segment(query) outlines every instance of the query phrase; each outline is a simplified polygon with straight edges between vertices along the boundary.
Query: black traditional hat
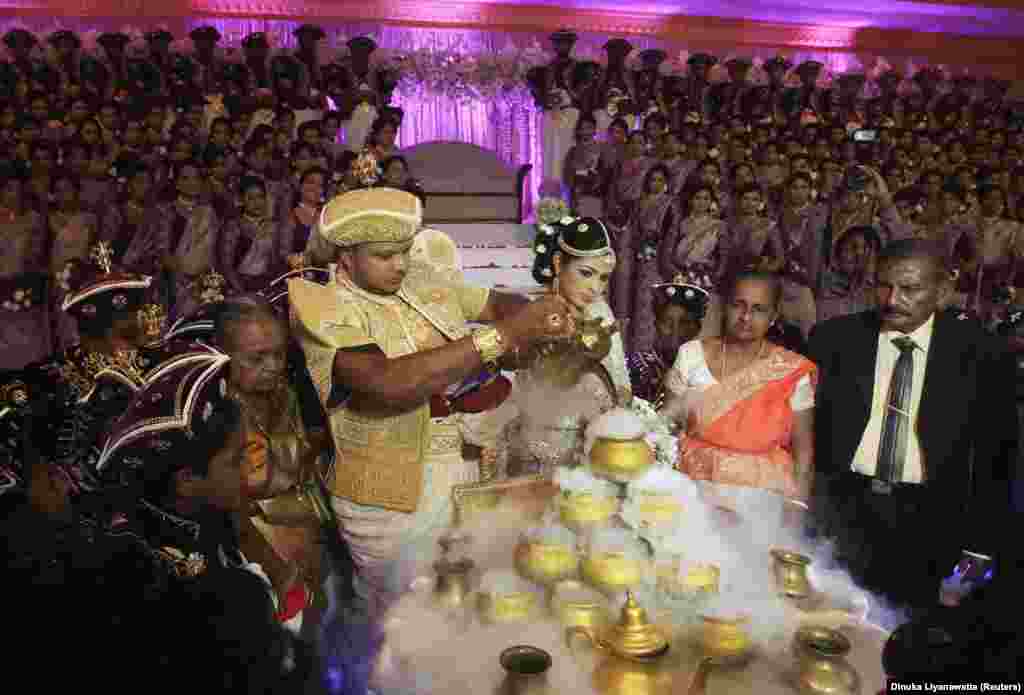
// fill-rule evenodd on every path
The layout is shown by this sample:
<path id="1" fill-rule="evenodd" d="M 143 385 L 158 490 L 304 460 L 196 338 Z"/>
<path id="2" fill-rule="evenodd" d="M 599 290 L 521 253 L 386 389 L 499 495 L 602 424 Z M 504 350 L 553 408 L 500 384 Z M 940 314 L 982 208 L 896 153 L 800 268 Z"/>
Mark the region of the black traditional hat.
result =
<path id="1" fill-rule="evenodd" d="M 789 70 L 793 66 L 792 62 L 782 56 L 775 56 L 764 63 L 763 67 L 768 73 L 776 70 L 784 72 Z"/>
<path id="2" fill-rule="evenodd" d="M 862 73 L 843 73 L 837 77 L 836 81 L 841 86 L 856 87 L 858 90 L 863 87 L 866 81 L 866 75 Z"/>
<path id="3" fill-rule="evenodd" d="M 897 85 L 904 80 L 903 74 L 894 69 L 888 69 L 877 78 L 877 83 L 880 85 Z"/>
<path id="4" fill-rule="evenodd" d="M 322 40 L 326 38 L 326 34 L 320 26 L 309 24 L 302 24 L 293 31 L 293 35 L 297 37 L 305 36 L 309 36 L 315 40 Z"/>
<path id="5" fill-rule="evenodd" d="M 667 58 L 667 54 L 664 50 L 658 49 L 646 49 L 640 53 L 639 57 L 643 66 L 649 69 L 657 69 Z"/>
<path id="6" fill-rule="evenodd" d="M 49 35 L 48 40 L 50 44 L 55 46 L 62 42 L 69 41 L 73 43 L 76 49 L 81 47 L 81 41 L 77 34 L 73 31 L 68 29 L 64 29 L 53 32 Z"/>
<path id="7" fill-rule="evenodd" d="M 811 75 L 817 77 L 825 66 L 818 60 L 806 60 L 796 67 L 796 72 L 799 76 L 804 77 Z"/>
<path id="8" fill-rule="evenodd" d="M 194 520 L 181 517 L 176 510 L 166 506 L 167 490 L 152 483 L 170 480 L 175 473 L 202 460 L 207 460 L 224 447 L 230 434 L 239 425 L 239 408 L 229 396 L 227 381 L 229 356 L 209 347 L 197 344 L 188 351 L 176 354 L 149 373 L 146 384 L 137 394 L 129 409 L 116 421 L 101 451 L 96 469 L 104 495 L 126 508 L 116 510 L 124 517 L 112 527 L 118 534 L 134 538 L 171 576 L 186 580 L 202 575 L 209 566 L 218 564 L 218 558 L 204 556 L 198 543 L 200 527 Z"/>
<path id="9" fill-rule="evenodd" d="M 603 47 L 610 57 L 625 58 L 633 49 L 633 45 L 625 39 L 619 38 L 613 38 L 605 43 Z"/>
<path id="10" fill-rule="evenodd" d="M 66 293 L 60 308 L 82 322 L 106 320 L 113 314 L 136 311 L 145 304 L 147 292 L 153 282 L 151 277 L 123 272 L 114 267 L 112 261 L 112 251 L 107 243 L 99 242 L 90 255 L 91 264 L 75 258 L 58 274 L 58 281 Z"/>
<path id="11" fill-rule="evenodd" d="M 102 61 L 90 55 L 87 54 L 82 56 L 80 64 L 80 72 L 82 79 L 86 82 L 96 84 L 106 84 L 110 78 L 110 71 Z"/>
<path id="12" fill-rule="evenodd" d="M 38 41 L 35 35 L 27 30 L 22 28 L 15 28 L 6 32 L 3 37 L 3 43 L 13 50 L 20 44 L 31 47 L 36 45 Z"/>
<path id="13" fill-rule="evenodd" d="M 97 43 L 106 49 L 111 50 L 123 49 L 131 41 L 131 37 L 122 32 L 104 32 L 97 39 Z"/>
<path id="14" fill-rule="evenodd" d="M 346 44 L 352 53 L 364 53 L 369 54 L 376 50 L 377 46 L 376 42 L 372 39 L 366 36 L 359 36 L 348 40 Z"/>
<path id="15" fill-rule="evenodd" d="M 246 36 L 243 40 L 241 44 L 244 49 L 261 48 L 269 48 L 269 40 L 264 32 L 255 32 Z"/>
<path id="16" fill-rule="evenodd" d="M 553 224 L 540 224 L 534 246 L 535 258 L 533 269 L 533 277 L 543 285 L 554 279 L 554 257 L 557 251 L 576 257 L 593 257 L 614 256 L 607 228 L 601 220 L 591 217 L 575 217 L 567 216 Z"/>
<path id="17" fill-rule="evenodd" d="M 174 39 L 174 35 L 167 30 L 162 28 L 161 29 L 153 30 L 148 32 L 143 36 L 148 43 L 171 43 Z"/>
<path id="18" fill-rule="evenodd" d="M 239 63 L 225 63 L 222 68 L 221 75 L 223 81 L 233 83 L 240 86 L 247 84 L 249 77 L 249 69 L 245 64 Z"/>
<path id="19" fill-rule="evenodd" d="M 690 56 L 687 62 L 688 65 L 693 66 L 697 66 L 701 65 L 710 67 L 716 65 L 718 61 L 717 57 L 707 53 L 697 53 Z"/>
<path id="20" fill-rule="evenodd" d="M 713 274 L 710 269 L 696 266 L 685 269 L 674 277 L 671 283 L 659 283 L 652 286 L 655 294 L 655 301 L 666 304 L 676 304 L 684 307 L 695 319 L 700 320 L 704 318 L 710 299 L 710 292 L 714 289 Z"/>
<path id="21" fill-rule="evenodd" d="M 112 174 L 117 179 L 130 179 L 144 173 L 148 173 L 150 169 L 143 159 L 136 155 L 132 154 L 121 154 L 114 162 L 112 166 Z"/>
<path id="22" fill-rule="evenodd" d="M 936 82 L 941 81 L 942 77 L 942 72 L 937 67 L 929 66 L 925 66 L 915 73 L 912 79 L 919 84 L 922 82 L 930 80 Z"/>
<path id="23" fill-rule="evenodd" d="M 219 42 L 222 38 L 220 33 L 214 26 L 207 25 L 195 28 L 190 32 L 189 37 L 195 42 L 203 42 L 203 41 L 215 43 Z"/>
<path id="24" fill-rule="evenodd" d="M 293 56 L 282 54 L 274 57 L 271 61 L 270 67 L 274 79 L 289 79 L 293 81 L 297 81 L 301 73 L 301 65 Z"/>
<path id="25" fill-rule="evenodd" d="M 561 29 L 549 35 L 549 39 L 552 43 L 565 42 L 575 44 L 578 39 L 577 34 L 567 29 Z"/>

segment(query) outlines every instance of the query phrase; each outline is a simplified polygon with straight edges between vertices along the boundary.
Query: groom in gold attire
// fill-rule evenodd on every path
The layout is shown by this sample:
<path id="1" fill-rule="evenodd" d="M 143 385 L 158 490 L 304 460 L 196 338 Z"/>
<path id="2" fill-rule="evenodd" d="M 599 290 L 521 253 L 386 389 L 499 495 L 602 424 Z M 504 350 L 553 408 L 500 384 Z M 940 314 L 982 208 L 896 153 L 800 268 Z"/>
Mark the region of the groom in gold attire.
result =
<path id="1" fill-rule="evenodd" d="M 431 535 L 451 522 L 451 486 L 478 480 L 477 463 L 464 461 L 458 417 L 431 405 L 447 389 L 488 367 L 493 369 L 504 354 L 527 347 L 533 340 L 572 335 L 574 326 L 565 301 L 553 296 L 531 303 L 523 298 L 465 285 L 425 264 L 410 261 L 409 252 L 423 216 L 418 197 L 389 187 L 350 191 L 331 200 L 322 211 L 319 234 L 337 249 L 335 282 L 326 286 L 299 279 L 288 282 L 292 319 L 318 393 L 329 415 L 337 460 L 327 479 L 336 515 L 357 566 L 357 587 L 369 603 L 370 615 L 378 615 L 409 585 L 397 562 L 409 548 L 433 550 Z M 468 322 L 491 324 L 471 330 Z"/>

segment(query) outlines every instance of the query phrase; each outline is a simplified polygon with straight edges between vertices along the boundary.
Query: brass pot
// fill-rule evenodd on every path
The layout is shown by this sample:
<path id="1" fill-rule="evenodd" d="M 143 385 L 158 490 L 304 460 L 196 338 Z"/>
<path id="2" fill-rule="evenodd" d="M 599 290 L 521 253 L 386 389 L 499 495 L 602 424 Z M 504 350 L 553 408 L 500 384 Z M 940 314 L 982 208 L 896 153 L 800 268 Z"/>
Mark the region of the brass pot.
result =
<path id="1" fill-rule="evenodd" d="M 636 498 L 640 519 L 650 525 L 667 524 L 672 524 L 683 511 L 682 505 L 676 495 L 644 492 Z"/>
<path id="2" fill-rule="evenodd" d="M 846 659 L 851 647 L 849 640 L 842 633 L 828 628 L 815 626 L 806 626 L 798 629 L 794 639 L 794 650 L 796 661 L 796 685 L 799 692 L 805 695 L 855 695 L 861 692 L 861 683 L 859 675 Z"/>
<path id="3" fill-rule="evenodd" d="M 700 647 L 704 655 L 717 662 L 730 662 L 742 660 L 751 652 L 752 643 L 749 631 L 749 616 L 739 616 L 728 618 L 721 618 L 701 615 L 702 625 L 700 636 Z"/>
<path id="4" fill-rule="evenodd" d="M 807 567 L 811 564 L 811 560 L 808 556 L 791 551 L 779 549 L 772 549 L 771 553 L 774 563 L 774 569 L 777 583 L 780 591 L 785 595 L 792 598 L 802 599 L 808 597 L 811 593 L 811 586 L 807 574 Z"/>
<path id="5" fill-rule="evenodd" d="M 549 653 L 541 649 L 525 645 L 517 645 L 506 649 L 501 653 L 500 662 L 506 674 L 502 687 L 500 691 L 501 695 L 546 695 L 549 691 L 547 673 L 552 663 L 552 659 Z"/>
<path id="6" fill-rule="evenodd" d="M 621 552 L 603 552 L 589 555 L 585 558 L 582 564 L 582 573 L 585 580 L 593 586 L 606 593 L 614 595 L 630 589 L 640 583 L 643 575 L 643 561 L 631 559 Z"/>
<path id="7" fill-rule="evenodd" d="M 629 482 L 642 476 L 654 464 L 654 455 L 649 445 L 643 437 L 632 439 L 615 439 L 598 437 L 592 445 L 589 456 L 591 468 L 596 475 L 620 482 Z"/>
<path id="8" fill-rule="evenodd" d="M 576 580 L 569 579 L 559 582 L 553 587 L 550 602 L 550 610 L 564 628 L 579 627 L 595 629 L 607 625 L 610 620 L 609 610 L 607 600 L 599 593 Z"/>
<path id="9" fill-rule="evenodd" d="M 535 542 L 521 542 L 515 549 L 515 563 L 518 570 L 524 577 L 541 584 L 548 585 L 575 575 L 579 566 L 579 559 L 575 549 L 564 545 Z"/>
<path id="10" fill-rule="evenodd" d="M 471 574 L 474 568 L 474 564 L 471 560 L 465 559 L 455 562 L 444 559 L 434 564 L 434 568 L 437 574 L 434 596 L 435 603 L 445 608 L 456 608 L 463 605 L 471 590 Z"/>
<path id="11" fill-rule="evenodd" d="M 524 622 L 531 620 L 536 613 L 537 598 L 532 592 L 525 591 L 502 594 L 498 593 L 484 593 L 479 595 L 478 606 L 483 621 L 491 623 Z"/>
<path id="12" fill-rule="evenodd" d="M 559 508 L 561 520 L 568 526 L 576 528 L 607 522 L 619 509 L 619 502 L 617 498 L 597 496 L 587 493 L 568 493 L 559 500 Z"/>

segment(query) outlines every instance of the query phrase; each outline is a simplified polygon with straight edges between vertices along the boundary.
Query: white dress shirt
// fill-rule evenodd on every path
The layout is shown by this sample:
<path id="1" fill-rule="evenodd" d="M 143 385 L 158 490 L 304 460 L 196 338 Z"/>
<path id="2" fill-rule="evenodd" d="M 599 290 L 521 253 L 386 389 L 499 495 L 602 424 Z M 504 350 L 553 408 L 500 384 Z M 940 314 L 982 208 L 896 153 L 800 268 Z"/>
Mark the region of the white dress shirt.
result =
<path id="1" fill-rule="evenodd" d="M 875 476 L 885 417 L 888 406 L 890 382 L 900 351 L 892 342 L 895 338 L 905 335 L 916 343 L 913 354 L 912 387 L 909 408 L 911 428 L 908 437 L 901 483 L 921 483 L 923 479 L 923 457 L 918 436 L 918 416 L 934 322 L 934 313 L 926 322 L 908 335 L 897 331 L 880 331 L 874 379 L 874 389 L 869 419 L 852 462 L 851 470 L 862 475 Z"/>

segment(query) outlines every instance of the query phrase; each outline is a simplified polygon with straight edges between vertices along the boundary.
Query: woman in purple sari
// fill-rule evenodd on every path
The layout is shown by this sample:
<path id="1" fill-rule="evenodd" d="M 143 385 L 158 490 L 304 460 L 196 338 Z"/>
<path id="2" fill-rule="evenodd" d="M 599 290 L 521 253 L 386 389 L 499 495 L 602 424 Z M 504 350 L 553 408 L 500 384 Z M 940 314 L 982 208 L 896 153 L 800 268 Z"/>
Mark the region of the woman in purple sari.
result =
<path id="1" fill-rule="evenodd" d="M 27 364 L 44 359 L 52 350 L 48 317 L 47 278 L 45 271 L 46 231 L 42 216 L 25 206 L 24 178 L 13 162 L 6 162 L 0 170 L 0 370 L 21 369 Z"/>
<path id="2" fill-rule="evenodd" d="M 175 168 L 174 175 L 176 196 L 174 200 L 161 206 L 160 247 L 170 289 L 168 293 L 171 304 L 168 312 L 170 320 L 193 313 L 203 302 L 203 293 L 207 286 L 205 278 L 214 268 L 220 222 L 212 207 L 201 203 L 200 197 L 202 192 L 201 169 L 197 162 L 186 162 Z"/>
<path id="3" fill-rule="evenodd" d="M 720 252 L 720 244 L 727 231 L 727 224 L 718 216 L 714 192 L 710 186 L 699 184 L 682 192 L 682 220 L 663 238 L 658 253 L 658 260 L 661 276 L 667 281 L 673 281 L 681 274 L 694 273 L 700 276 L 707 275 L 713 280 L 721 275 L 722 258 Z M 707 311 L 709 319 L 703 322 L 701 336 L 717 335 L 720 327 L 720 300 L 711 283 L 705 283 L 709 295 Z"/>
<path id="4" fill-rule="evenodd" d="M 815 293 L 822 268 L 821 255 L 824 231 L 828 223 L 828 210 L 824 206 L 815 204 L 811 197 L 812 183 L 810 175 L 798 171 L 789 178 L 782 209 L 776 217 L 782 241 L 785 263 L 783 270 L 781 314 L 782 318 L 798 326 L 806 339 L 816 320 Z"/>
<path id="5" fill-rule="evenodd" d="M 736 191 L 737 207 L 737 216 L 729 225 L 728 233 L 723 237 L 721 250 L 723 262 L 721 270 L 727 277 L 744 270 L 754 268 L 767 272 L 779 272 L 784 264 L 784 248 L 777 223 L 773 220 L 765 216 L 765 205 L 761 190 L 755 185 Z"/>
<path id="6" fill-rule="evenodd" d="M 143 275 L 155 276 L 159 272 L 162 259 L 162 254 L 159 243 L 160 212 L 152 197 L 153 181 L 149 167 L 139 158 L 121 158 L 115 164 L 116 178 L 121 182 L 122 188 L 120 196 L 103 217 L 100 239 L 110 245 L 115 263 L 126 271 Z"/>
<path id="7" fill-rule="evenodd" d="M 619 260 L 612 276 L 611 289 L 613 314 L 628 320 L 623 333 L 626 353 L 651 351 L 655 338 L 654 314 L 652 299 L 652 286 L 662 281 L 657 260 L 658 249 L 667 233 L 675 227 L 678 217 L 675 206 L 675 197 L 669 193 L 670 172 L 663 165 L 657 164 L 648 170 L 643 181 L 643 194 L 635 206 L 628 223 L 619 235 L 615 245 L 616 256 Z"/>
<path id="8" fill-rule="evenodd" d="M 279 262 L 279 224 L 267 215 L 267 188 L 261 178 L 244 176 L 238 186 L 242 199 L 242 217 L 226 222 L 220 235 L 219 264 L 231 293 L 240 294 L 256 292 L 266 287 L 283 272 L 283 266 Z"/>
<path id="9" fill-rule="evenodd" d="M 98 236 L 98 222 L 95 214 L 82 208 L 80 200 L 80 182 L 76 176 L 68 172 L 55 172 L 51 180 L 53 203 L 47 218 L 49 237 L 52 241 L 49 262 L 51 277 L 58 278 L 71 260 L 87 260 L 91 249 Z M 57 349 L 63 349 L 77 343 L 79 339 L 76 321 L 65 312 L 57 312 L 56 321 Z M 53 298 L 55 306 L 59 307 L 66 290 L 57 283 L 54 288 Z"/>
<path id="10" fill-rule="evenodd" d="M 624 156 L 612 177 L 605 202 L 605 222 L 610 225 L 613 236 L 628 223 L 632 216 L 633 211 L 642 196 L 648 170 L 657 162 L 647 155 L 645 134 L 638 131 L 630 134 L 626 146 Z"/>
<path id="11" fill-rule="evenodd" d="M 278 254 L 282 268 L 289 269 L 299 268 L 309 264 L 305 252 L 310 240 L 317 228 L 319 211 L 321 209 L 327 177 L 327 173 L 323 168 L 315 167 L 305 171 L 299 180 L 298 193 L 286 216 L 281 228 Z"/>
<path id="12" fill-rule="evenodd" d="M 576 143 L 569 149 L 564 164 L 562 181 L 570 196 L 570 207 L 582 216 L 601 217 L 602 209 L 601 192 L 604 176 L 601 167 L 602 144 L 596 142 L 596 121 L 592 116 L 585 114 L 579 118 L 576 127 Z"/>

